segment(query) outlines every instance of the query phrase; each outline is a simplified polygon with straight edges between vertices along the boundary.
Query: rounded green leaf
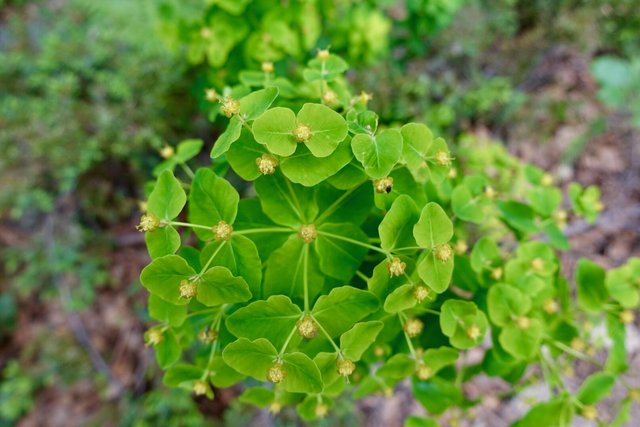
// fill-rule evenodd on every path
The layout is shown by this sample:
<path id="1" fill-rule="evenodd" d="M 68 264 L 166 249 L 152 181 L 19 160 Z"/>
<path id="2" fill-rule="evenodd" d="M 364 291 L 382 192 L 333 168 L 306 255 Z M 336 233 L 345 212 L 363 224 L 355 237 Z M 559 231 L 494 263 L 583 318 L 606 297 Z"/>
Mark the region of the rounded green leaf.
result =
<path id="1" fill-rule="evenodd" d="M 250 376 L 260 381 L 266 381 L 268 371 L 273 365 L 277 357 L 277 350 L 267 339 L 261 338 L 251 341 L 245 338 L 241 338 L 236 341 L 226 346 L 222 354 L 224 362 L 238 372 L 245 375 Z"/>
<path id="2" fill-rule="evenodd" d="M 291 393 L 317 393 L 321 392 L 323 388 L 323 384 L 320 372 L 314 362 L 304 353 L 297 352 L 293 353 L 285 353 L 282 357 L 285 376 L 281 384 L 284 390 Z"/>
<path id="3" fill-rule="evenodd" d="M 379 308 L 379 300 L 370 292 L 354 288 L 350 286 L 336 287 L 327 295 L 321 296 L 316 302 L 312 310 L 312 314 L 316 319 L 332 337 L 339 335 L 349 329 L 358 321 Z"/>
<path id="4" fill-rule="evenodd" d="M 605 284 L 605 269 L 593 262 L 584 258 L 579 260 L 576 269 L 576 279 L 578 298 L 578 302 L 582 308 L 590 312 L 595 313 L 601 311 L 609 296 Z"/>
<path id="5" fill-rule="evenodd" d="M 425 365 L 431 369 L 433 376 L 439 371 L 446 366 L 454 364 L 458 358 L 459 352 L 453 348 L 447 347 L 440 347 L 438 348 L 434 348 L 428 349 L 423 353 L 422 360 L 425 364 Z"/>
<path id="6" fill-rule="evenodd" d="M 198 155 L 202 149 L 204 142 L 199 139 L 189 139 L 182 141 L 178 144 L 176 152 L 172 159 L 176 162 L 180 163 L 184 163 Z"/>
<path id="7" fill-rule="evenodd" d="M 207 306 L 213 306 L 243 302 L 251 299 L 251 293 L 245 280 L 241 277 L 234 277 L 230 270 L 225 267 L 219 266 L 214 266 L 205 272 L 201 277 L 197 287 L 197 297 L 198 301 Z"/>
<path id="8" fill-rule="evenodd" d="M 203 373 L 203 369 L 193 365 L 181 364 L 177 364 L 167 370 L 163 378 L 163 383 L 170 387 L 186 387 L 187 389 L 191 389 L 192 383 L 202 377 Z"/>
<path id="9" fill-rule="evenodd" d="M 288 156 L 292 154 L 296 151 L 297 143 L 293 131 L 297 125 L 295 113 L 291 109 L 280 107 L 276 107 L 268 110 L 254 121 L 252 127 L 253 134 L 257 142 L 267 146 L 272 153 L 282 156 Z"/>
<path id="10" fill-rule="evenodd" d="M 376 375 L 384 378 L 399 379 L 405 378 L 413 374 L 416 368 L 416 361 L 409 357 L 407 354 L 400 353 L 394 355 L 388 360 L 376 371 Z"/>
<path id="11" fill-rule="evenodd" d="M 316 185 L 335 174 L 351 161 L 353 156 L 350 147 L 350 140 L 346 137 L 333 153 L 326 157 L 320 158 L 314 155 L 305 144 L 300 144 L 294 154 L 281 160 L 281 167 L 283 174 L 293 182 L 301 184 L 305 186 L 312 186 Z"/>
<path id="12" fill-rule="evenodd" d="M 346 122 L 341 115 L 325 105 L 308 103 L 303 105 L 297 116 L 297 123 L 309 126 L 311 130 L 311 138 L 305 143 L 310 152 L 317 157 L 326 157 L 333 153 L 341 142 L 346 138 L 348 130 Z"/>
<path id="13" fill-rule="evenodd" d="M 308 251 L 307 260 L 307 278 L 309 298 L 314 298 L 322 290 L 324 283 L 324 276 L 320 270 L 317 255 L 295 234 L 280 248 L 273 252 L 267 261 L 263 286 L 265 295 L 286 295 L 297 301 L 302 301 L 304 296 L 305 246 Z"/>
<path id="14" fill-rule="evenodd" d="M 423 208 L 418 223 L 414 226 L 413 233 L 416 241 L 420 247 L 432 249 L 439 245 L 444 244 L 450 241 L 453 235 L 453 224 L 441 206 L 434 202 L 430 202 Z"/>
<path id="15" fill-rule="evenodd" d="M 492 322 L 499 326 L 504 326 L 513 323 L 513 318 L 526 314 L 531 308 L 531 299 L 525 294 L 515 287 L 505 284 L 496 284 L 489 289 L 487 300 L 489 316 Z"/>
<path id="16" fill-rule="evenodd" d="M 187 312 L 187 307 L 184 305 L 177 305 L 170 303 L 159 297 L 151 294 L 148 301 L 148 308 L 150 317 L 163 323 L 176 327 L 180 326 L 186 318 Z"/>
<path id="17" fill-rule="evenodd" d="M 256 301 L 245 307 L 239 309 L 226 319 L 226 323 L 227 327 L 231 333 L 237 336 L 250 339 L 265 338 L 279 348 L 283 344 L 302 313 L 299 307 L 291 302 L 288 297 L 281 295 L 273 295 L 265 301 Z"/>
<path id="18" fill-rule="evenodd" d="M 475 223 L 482 223 L 485 219 L 486 215 L 485 211 L 486 203 L 485 199 L 479 196 L 474 196 L 466 185 L 461 184 L 454 189 L 451 196 L 451 207 L 454 214 L 462 220 Z"/>
<path id="19" fill-rule="evenodd" d="M 506 325 L 500 333 L 499 338 L 500 343 L 505 350 L 514 357 L 521 359 L 530 359 L 534 357 L 540 349 L 540 345 L 542 338 L 543 326 L 539 319 L 529 319 L 529 324 L 527 328 L 523 328 L 513 323 Z"/>
<path id="20" fill-rule="evenodd" d="M 442 293 L 447 289 L 451 281 L 454 267 L 454 258 L 452 254 L 445 260 L 441 260 L 437 258 L 435 249 L 430 252 L 424 254 L 418 262 L 417 267 L 418 274 L 427 286 L 437 293 Z"/>
<path id="21" fill-rule="evenodd" d="M 358 134 L 353 137 L 351 145 L 355 157 L 360 161 L 364 168 L 366 173 L 371 177 L 377 179 L 388 176 L 393 168 L 399 160 L 402 154 L 403 142 L 402 137 L 399 131 L 395 129 L 387 129 L 375 135 L 362 134 Z"/>
<path id="22" fill-rule="evenodd" d="M 168 329 L 162 332 L 162 340 L 154 346 L 155 355 L 159 366 L 163 369 L 166 369 L 178 361 L 181 354 L 181 348 L 176 336 L 172 329 Z"/>
<path id="23" fill-rule="evenodd" d="M 214 145 L 210 154 L 210 158 L 216 158 L 227 152 L 235 141 L 239 140 L 242 130 L 242 122 L 238 116 L 233 116 L 230 120 L 224 132 L 219 136 Z"/>
<path id="24" fill-rule="evenodd" d="M 425 163 L 425 157 L 429 148 L 433 141 L 433 134 L 426 125 L 418 123 L 410 123 L 405 125 L 401 128 L 401 132 L 404 143 L 403 148 L 403 156 L 408 168 L 414 175 L 418 172 L 424 169 Z"/>
<path id="25" fill-rule="evenodd" d="M 303 224 L 310 224 L 318 213 L 318 207 L 315 198 L 316 188 L 309 188 L 296 184 L 290 182 L 280 174 L 276 172 L 274 175 L 266 175 L 261 177 L 255 181 L 255 189 L 260 201 L 264 213 L 273 221 L 278 224 L 298 227 Z"/>
<path id="26" fill-rule="evenodd" d="M 278 89 L 275 87 L 271 87 L 253 92 L 245 96 L 239 100 L 240 107 L 239 108 L 239 115 L 246 121 L 254 120 L 255 119 L 267 111 L 278 95 Z"/>
<path id="27" fill-rule="evenodd" d="M 247 181 L 252 181 L 262 175 L 258 168 L 256 161 L 265 154 L 270 152 L 265 146 L 257 143 L 250 132 L 244 129 L 238 141 L 231 146 L 226 156 L 227 160 L 234 171 L 243 179 Z"/>
<path id="28" fill-rule="evenodd" d="M 386 250 L 391 251 L 400 248 L 415 247 L 417 244 L 413 236 L 413 226 L 418 222 L 420 214 L 415 202 L 408 195 L 400 195 L 393 203 L 390 210 L 386 214 L 378 227 L 381 243 L 381 247 Z"/>
<path id="29" fill-rule="evenodd" d="M 415 379 L 412 382 L 413 386 L 412 390 L 415 397 L 431 414 L 440 414 L 451 407 L 460 406 L 463 400 L 462 388 L 452 382 L 443 379 L 438 377 L 434 377 L 428 381 L 420 381 Z"/>
<path id="30" fill-rule="evenodd" d="M 179 233 L 175 230 L 174 226 L 170 226 L 161 227 L 145 233 L 145 241 L 150 257 L 153 259 L 163 256 L 173 254 L 180 248 L 181 241 Z"/>
<path id="31" fill-rule="evenodd" d="M 218 176 L 209 169 L 202 168 L 197 171 L 193 180 L 191 191 L 189 198 L 189 211 L 188 218 L 191 223 L 208 226 L 214 226 L 220 221 L 224 221 L 229 224 L 233 224 L 237 213 L 237 208 L 239 200 L 239 196 L 237 192 L 228 181 Z M 212 240 L 214 236 L 212 231 L 194 227 L 194 231 L 201 240 Z"/>
<path id="32" fill-rule="evenodd" d="M 224 246 L 220 249 L 221 241 L 213 241 L 202 250 L 200 257 L 201 265 L 205 265 L 213 254 L 217 254 L 213 261 L 213 265 L 220 265 L 228 268 L 234 276 L 241 277 L 246 281 L 253 296 L 258 297 L 261 290 L 260 288 L 262 276 L 262 264 L 255 244 L 248 238 L 242 235 L 235 235 L 234 233 L 229 241 L 224 241 Z"/>
<path id="33" fill-rule="evenodd" d="M 598 372 L 588 377 L 577 391 L 576 398 L 584 405 L 594 405 L 604 398 L 610 395 L 616 381 L 615 376 L 605 372 Z"/>
<path id="34" fill-rule="evenodd" d="M 320 261 L 320 267 L 322 272 L 327 275 L 345 282 L 349 281 L 353 276 L 362 263 L 368 251 L 365 247 L 343 240 L 339 237 L 347 238 L 356 242 L 367 243 L 368 239 L 367 235 L 356 225 L 348 223 L 342 224 L 324 224 L 318 227 L 318 236 L 315 242 L 315 249 Z"/>
<path id="35" fill-rule="evenodd" d="M 150 293 L 176 305 L 184 305 L 190 301 L 180 297 L 179 287 L 181 281 L 193 277 L 196 273 L 181 256 L 174 255 L 168 255 L 156 259 L 143 269 L 140 279 L 142 284 Z"/>
<path id="36" fill-rule="evenodd" d="M 179 215 L 183 208 L 186 202 L 186 195 L 179 181 L 174 176 L 170 170 L 165 170 L 159 177 L 149 197 L 147 205 L 147 211 L 162 220 L 170 221 Z"/>
<path id="37" fill-rule="evenodd" d="M 396 313 L 415 307 L 418 303 L 418 302 L 414 295 L 416 286 L 412 284 L 405 284 L 393 290 L 386 298 L 383 307 L 386 312 L 391 313 Z"/>
<path id="38" fill-rule="evenodd" d="M 366 350 L 373 344 L 384 325 L 382 321 L 371 321 L 367 322 L 357 323 L 340 337 L 340 348 L 345 357 L 353 361 L 358 361 Z"/>

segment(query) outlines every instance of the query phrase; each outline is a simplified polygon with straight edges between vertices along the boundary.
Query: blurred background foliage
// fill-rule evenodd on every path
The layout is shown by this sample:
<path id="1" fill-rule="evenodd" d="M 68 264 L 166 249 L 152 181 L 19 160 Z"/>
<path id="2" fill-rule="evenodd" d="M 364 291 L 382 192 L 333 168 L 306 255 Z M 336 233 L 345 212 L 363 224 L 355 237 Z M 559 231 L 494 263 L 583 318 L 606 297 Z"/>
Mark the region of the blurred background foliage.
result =
<path id="1" fill-rule="evenodd" d="M 349 77 L 355 87 L 374 94 L 372 106 L 386 123 L 419 119 L 453 142 L 481 143 L 486 135 L 506 141 L 511 151 L 525 156 L 557 137 L 568 123 L 581 123 L 551 163 L 528 156 L 542 167 L 576 166 L 587 145 L 610 131 L 612 113 L 615 127 L 640 126 L 640 18 L 635 0 L 338 0 L 292 1 L 289 9 L 280 10 L 280 0 L 109 0 L 0 0 L 0 292 L 0 424 L 53 425 L 68 413 L 45 415 L 53 408 L 73 408 L 81 425 L 149 426 L 154 425 L 198 426 L 213 418 L 218 425 L 243 425 L 259 416 L 222 393 L 222 404 L 196 400 L 179 390 L 167 390 L 159 384 L 152 355 L 144 347 L 145 311 L 136 278 L 146 256 L 140 236 L 133 232 L 144 183 L 161 159 L 157 151 L 188 137 L 201 137 L 209 147 L 217 134 L 215 121 L 209 121 L 205 89 L 213 87 L 220 92 L 240 79 L 241 71 L 259 69 L 261 61 L 272 61 L 281 75 L 326 46 L 346 57 L 354 70 Z M 325 425 L 357 425 L 346 402 Z M 284 414 L 281 425 L 295 425 L 296 419 Z"/>

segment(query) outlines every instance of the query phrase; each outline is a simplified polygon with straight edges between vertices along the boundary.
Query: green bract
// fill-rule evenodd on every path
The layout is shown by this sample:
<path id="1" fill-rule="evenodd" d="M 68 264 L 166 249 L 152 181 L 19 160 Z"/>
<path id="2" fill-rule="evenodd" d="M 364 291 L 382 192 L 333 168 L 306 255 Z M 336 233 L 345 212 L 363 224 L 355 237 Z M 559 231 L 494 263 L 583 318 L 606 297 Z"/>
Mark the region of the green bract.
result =
<path id="1" fill-rule="evenodd" d="M 612 344 L 604 370 L 588 378 L 573 401 L 564 392 L 535 406 L 517 425 L 531 425 L 539 418 L 549 425 L 565 424 L 581 406 L 596 404 L 617 383 L 616 376 L 627 369 L 623 327 L 640 303 L 640 265 L 637 259 L 609 272 L 591 261 L 581 260 L 576 269 L 578 304 L 571 303 L 571 289 L 563 276 L 556 249 L 567 249 L 568 242 L 562 233 L 567 214 L 559 214 L 563 194 L 542 177 L 543 171 L 521 164 L 499 149 L 474 159 L 472 151 L 451 152 L 442 138 L 435 137 L 426 125 L 412 122 L 394 130 L 378 122 L 378 116 L 367 108 L 368 96 L 353 96 L 342 76 L 347 64 L 336 56 L 321 52 L 303 72 L 296 94 L 276 89 L 272 82 L 243 76 L 250 84 L 231 89 L 239 101 L 221 101 L 231 118 L 213 147 L 214 167 L 204 166 L 178 179 L 172 171 L 195 157 L 202 142 L 183 142 L 174 161 L 165 164 L 149 197 L 146 215 L 141 224 L 152 260 L 142 273 L 141 282 L 149 292 L 149 314 L 159 323 L 147 332 L 147 341 L 154 346 L 167 384 L 211 396 L 211 386 L 226 387 L 248 378 L 271 385 L 246 389 L 240 400 L 260 406 L 295 405 L 303 420 L 321 417 L 349 387 L 356 397 L 389 390 L 409 376 L 415 397 L 434 416 L 453 406 L 470 407 L 459 384 L 482 372 L 516 384 L 524 379 L 528 363 L 540 363 L 554 387 L 558 369 L 551 357 L 590 359 L 583 351 L 589 332 L 577 322 L 576 309 L 595 321 L 602 313 Z M 598 210 L 597 191 L 572 187 L 571 196 L 576 212 L 591 220 Z M 460 354 L 472 349 L 483 358 L 472 366 Z M 434 425 L 415 416 L 406 425 Z M 217 61 L 227 50 L 208 53 L 209 61 Z M 241 13 L 243 6 L 229 3 L 228 13 Z M 283 39 L 281 48 L 298 49 Z M 227 162 L 234 174 L 225 177 Z"/>

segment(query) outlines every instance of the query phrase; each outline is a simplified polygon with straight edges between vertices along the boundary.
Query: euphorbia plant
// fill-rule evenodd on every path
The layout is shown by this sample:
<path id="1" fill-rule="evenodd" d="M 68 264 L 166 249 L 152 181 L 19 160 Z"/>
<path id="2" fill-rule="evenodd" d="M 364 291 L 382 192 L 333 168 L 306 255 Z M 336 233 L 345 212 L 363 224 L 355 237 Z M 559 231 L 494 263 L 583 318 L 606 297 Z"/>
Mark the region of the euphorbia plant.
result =
<path id="1" fill-rule="evenodd" d="M 273 80 L 265 79 L 257 90 L 237 87 L 220 99 L 220 111 L 230 118 L 228 126 L 213 147 L 214 166 L 191 171 L 185 164 L 202 147 L 198 141 L 185 141 L 163 166 L 149 199 L 141 224 L 152 260 L 140 277 L 149 294 L 149 313 L 159 324 L 148 331 L 146 340 L 153 345 L 167 385 L 188 388 L 196 394 L 213 397 L 213 387 L 227 387 L 251 377 L 262 385 L 246 388 L 241 400 L 277 411 L 284 405 L 295 405 L 304 420 L 325 415 L 345 389 L 354 388 L 355 398 L 378 392 L 390 393 L 401 380 L 411 378 L 415 396 L 433 416 L 453 406 L 467 409 L 478 403 L 463 396 L 461 384 L 482 372 L 524 385 L 534 377 L 526 367 L 539 363 L 555 397 L 534 407 L 518 424 L 567 425 L 575 412 L 592 419 L 599 417 L 594 405 L 611 390 L 626 367 L 624 324 L 633 321 L 633 309 L 638 307 L 638 260 L 609 273 L 585 259 L 577 266 L 578 304 L 574 304 L 555 251 L 569 246 L 561 231 L 567 218 L 560 190 L 552 186 L 552 177 L 533 167 L 523 165 L 495 145 L 479 149 L 463 143 L 454 157 L 443 138 L 435 138 L 425 124 L 411 123 L 396 127 L 379 125 L 377 115 L 367 108 L 368 94 L 353 96 L 342 78 L 346 63 L 322 50 L 303 73 L 296 95 L 281 98 Z M 613 345 L 606 363 L 573 395 L 563 382 L 559 368 L 577 358 L 594 361 L 585 349 L 590 332 L 578 324 L 586 319 L 606 322 Z M 572 189 L 576 211 L 593 214 L 600 209 L 596 190 Z M 483 362 L 469 365 L 459 355 L 477 346 L 484 354 Z M 240 185 L 244 197 L 224 176 L 226 164 L 249 185 Z M 186 168 L 185 179 L 177 179 L 172 170 L 179 164 Z M 624 411 L 635 390 L 621 404 Z"/>

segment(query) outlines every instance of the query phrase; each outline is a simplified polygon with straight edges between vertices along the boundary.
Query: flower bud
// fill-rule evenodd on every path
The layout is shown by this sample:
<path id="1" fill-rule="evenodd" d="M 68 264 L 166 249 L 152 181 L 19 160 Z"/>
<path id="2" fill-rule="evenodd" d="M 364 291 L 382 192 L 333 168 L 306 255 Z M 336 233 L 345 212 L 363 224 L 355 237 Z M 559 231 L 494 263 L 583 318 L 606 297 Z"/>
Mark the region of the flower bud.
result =
<path id="1" fill-rule="evenodd" d="M 181 298 L 190 299 L 197 295 L 197 284 L 193 281 L 184 279 L 180 282 L 179 291 Z"/>
<path id="2" fill-rule="evenodd" d="M 304 338 L 309 339 L 314 338 L 317 334 L 317 324 L 310 315 L 307 315 L 303 318 L 297 321 L 297 330 L 298 334 Z"/>
<path id="3" fill-rule="evenodd" d="M 274 71 L 274 67 L 273 63 L 269 61 L 266 61 L 261 63 L 261 68 L 264 73 L 273 73 Z"/>
<path id="4" fill-rule="evenodd" d="M 536 258 L 531 261 L 531 267 L 534 272 L 538 272 L 538 273 L 543 271 L 545 267 L 544 261 L 540 258 Z"/>
<path id="5" fill-rule="evenodd" d="M 337 370 L 337 371 L 340 376 L 347 377 L 354 373 L 356 367 L 354 362 L 349 359 L 340 359 L 336 362 Z"/>
<path id="6" fill-rule="evenodd" d="M 282 407 L 282 404 L 278 402 L 272 402 L 269 408 L 269 412 L 270 412 L 273 414 L 277 414 L 281 411 Z"/>
<path id="7" fill-rule="evenodd" d="M 417 368 L 416 371 L 416 375 L 419 379 L 424 381 L 427 380 L 432 377 L 433 373 L 432 369 L 424 364 L 425 363 L 420 363 Z"/>
<path id="8" fill-rule="evenodd" d="M 227 97 L 223 98 L 222 102 L 221 111 L 225 116 L 230 118 L 234 115 L 238 114 L 240 109 L 240 105 L 239 101 L 227 96 Z"/>
<path id="9" fill-rule="evenodd" d="M 285 377 L 286 373 L 282 366 L 282 362 L 277 361 L 267 370 L 267 379 L 271 382 L 276 384 L 282 382 Z"/>
<path id="10" fill-rule="evenodd" d="M 212 232 L 213 230 L 215 240 L 220 241 L 226 241 L 230 240 L 233 231 L 233 227 L 225 221 L 221 219 L 216 225 L 212 227 Z"/>
<path id="11" fill-rule="evenodd" d="M 160 156 L 165 159 L 168 159 L 172 157 L 175 153 L 175 152 L 174 148 L 168 145 L 165 145 L 160 151 Z"/>
<path id="12" fill-rule="evenodd" d="M 490 186 L 485 186 L 484 190 L 484 194 L 487 198 L 491 199 L 495 198 L 497 194 L 495 190 Z"/>
<path id="13" fill-rule="evenodd" d="M 366 106 L 370 100 L 371 101 L 373 99 L 373 95 L 364 91 L 362 91 L 359 96 L 358 98 L 360 102 L 361 102 Z"/>
<path id="14" fill-rule="evenodd" d="M 634 322 L 635 318 L 633 311 L 629 310 L 623 310 L 619 315 L 620 321 L 624 324 L 631 324 Z"/>
<path id="15" fill-rule="evenodd" d="M 454 246 L 454 250 L 457 255 L 462 255 L 466 253 L 468 249 L 468 245 L 467 245 L 466 241 L 461 239 L 456 242 Z"/>
<path id="16" fill-rule="evenodd" d="M 482 333 L 480 329 L 477 325 L 473 324 L 466 329 L 466 335 L 472 340 L 476 341 L 480 337 Z"/>
<path id="17" fill-rule="evenodd" d="M 557 313 L 559 309 L 559 305 L 556 301 L 552 299 L 549 299 L 544 301 L 543 306 L 543 310 L 548 314 L 553 314 Z"/>
<path id="18" fill-rule="evenodd" d="M 265 153 L 260 157 L 256 158 L 256 164 L 258 169 L 261 174 L 265 175 L 269 175 L 274 173 L 278 164 L 277 159 L 271 155 Z"/>
<path id="19" fill-rule="evenodd" d="M 595 407 L 591 405 L 587 405 L 582 408 L 581 415 L 585 418 L 589 420 L 593 420 L 597 419 L 598 415 L 598 411 Z"/>
<path id="20" fill-rule="evenodd" d="M 458 173 L 456 168 L 451 168 L 448 173 L 448 175 L 447 175 L 449 179 L 454 179 L 456 178 Z"/>
<path id="21" fill-rule="evenodd" d="M 308 125 L 300 123 L 296 126 L 292 132 L 297 142 L 302 143 L 308 142 L 312 135 L 311 129 Z"/>
<path id="22" fill-rule="evenodd" d="M 335 92 L 331 90 L 328 90 L 323 93 L 322 98 L 323 102 L 326 104 L 331 105 L 336 104 L 338 100 L 338 96 Z"/>
<path id="23" fill-rule="evenodd" d="M 435 161 L 437 165 L 442 166 L 449 166 L 451 163 L 451 159 L 448 152 L 443 150 L 441 150 L 435 153 Z"/>
<path id="24" fill-rule="evenodd" d="M 205 96 L 206 100 L 210 102 L 214 102 L 218 101 L 219 97 L 217 91 L 213 88 L 209 88 L 205 90 Z"/>
<path id="25" fill-rule="evenodd" d="M 390 274 L 390 277 L 395 277 L 403 275 L 405 271 L 406 267 L 406 263 L 401 261 L 401 259 L 397 257 L 393 257 L 392 260 L 387 263 L 387 267 Z"/>
<path id="26" fill-rule="evenodd" d="M 420 285 L 415 288 L 415 289 L 413 293 L 414 298 L 416 299 L 418 303 L 420 303 L 426 299 L 428 297 L 429 297 L 430 293 L 429 289 L 424 286 Z"/>
<path id="27" fill-rule="evenodd" d="M 529 318 L 524 316 L 521 316 L 516 319 L 516 323 L 519 328 L 523 330 L 525 330 L 529 328 L 531 324 L 531 322 Z"/>
<path id="28" fill-rule="evenodd" d="M 495 280 L 499 280 L 502 278 L 503 274 L 503 270 L 501 267 L 497 267 L 493 269 L 492 269 L 490 273 L 490 276 Z"/>
<path id="29" fill-rule="evenodd" d="M 200 35 L 203 39 L 207 39 L 211 38 L 212 34 L 212 33 L 211 29 L 207 27 L 203 27 L 200 31 Z"/>
<path id="30" fill-rule="evenodd" d="M 150 346 L 155 346 L 164 340 L 164 336 L 161 330 L 157 329 L 153 329 L 149 330 L 147 335 L 146 344 Z"/>
<path id="31" fill-rule="evenodd" d="M 316 58 L 322 61 L 326 61 L 329 58 L 330 54 L 329 49 L 320 49 L 317 51 Z"/>
<path id="32" fill-rule="evenodd" d="M 207 344 L 211 344 L 212 343 L 217 339 L 219 334 L 217 330 L 208 328 L 200 331 L 198 335 L 199 340 L 203 343 Z"/>
<path id="33" fill-rule="evenodd" d="M 140 223 L 136 227 L 137 231 L 147 232 L 151 232 L 155 230 L 161 226 L 161 222 L 155 215 L 151 213 L 147 213 L 141 217 Z"/>
<path id="34" fill-rule="evenodd" d="M 575 338 L 573 338 L 570 344 L 571 348 L 579 352 L 581 352 L 585 350 L 586 346 L 585 342 L 576 336 Z"/>
<path id="35" fill-rule="evenodd" d="M 376 192 L 378 193 L 387 194 L 391 192 L 393 188 L 393 181 L 394 183 L 393 177 L 385 177 L 378 179 L 374 180 L 374 187 Z"/>
<path id="36" fill-rule="evenodd" d="M 423 322 L 416 318 L 411 318 L 406 321 L 404 325 L 404 330 L 410 338 L 418 337 L 422 331 L 424 327 Z"/>
<path id="37" fill-rule="evenodd" d="M 327 405 L 321 403 L 317 403 L 319 404 L 315 407 L 315 415 L 318 417 L 325 417 L 328 413 L 328 409 Z"/>
<path id="38" fill-rule="evenodd" d="M 193 384 L 192 389 L 193 393 L 197 396 L 201 396 L 207 394 L 209 390 L 209 384 L 202 380 L 196 380 Z"/>
<path id="39" fill-rule="evenodd" d="M 440 261 L 444 263 L 445 262 L 449 261 L 453 255 L 453 253 L 452 249 L 450 245 L 445 243 L 445 244 L 438 245 L 435 249 L 435 257 Z"/>
<path id="40" fill-rule="evenodd" d="M 308 224 L 306 225 L 302 225 L 299 231 L 298 236 L 299 238 L 303 240 L 304 243 L 312 243 L 317 237 L 317 231 L 314 224 Z"/>
<path id="41" fill-rule="evenodd" d="M 640 400 L 640 389 L 638 388 L 634 388 L 629 390 L 628 395 L 629 399 L 637 401 Z"/>
<path id="42" fill-rule="evenodd" d="M 553 178 L 550 174 L 546 174 L 546 172 L 542 177 L 540 182 L 541 182 L 542 185 L 547 187 L 552 185 L 553 183 Z"/>

